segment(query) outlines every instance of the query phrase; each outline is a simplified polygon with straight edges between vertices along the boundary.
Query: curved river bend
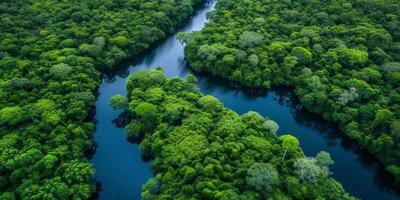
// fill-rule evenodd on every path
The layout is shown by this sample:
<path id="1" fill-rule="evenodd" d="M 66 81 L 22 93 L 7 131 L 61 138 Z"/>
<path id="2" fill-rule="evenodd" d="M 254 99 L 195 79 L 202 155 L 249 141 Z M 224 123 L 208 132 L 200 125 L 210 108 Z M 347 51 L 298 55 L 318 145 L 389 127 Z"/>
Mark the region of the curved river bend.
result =
<path id="1" fill-rule="evenodd" d="M 335 163 L 331 168 L 334 178 L 342 183 L 346 191 L 362 199 L 383 200 L 400 199 L 400 197 L 390 185 L 391 181 L 385 174 L 381 168 L 368 154 L 357 149 L 353 143 L 340 136 L 338 131 L 316 116 L 298 108 L 297 100 L 292 93 L 284 89 L 273 90 L 266 94 L 255 94 L 250 91 L 238 88 L 224 80 L 214 77 L 201 74 L 196 74 L 198 81 L 197 85 L 204 94 L 216 96 L 227 107 L 241 114 L 250 111 L 255 111 L 274 120 L 280 125 L 279 134 L 290 133 L 298 138 L 306 155 L 313 156 L 319 151 L 324 150 L 330 153 Z M 94 135 L 94 139 L 98 146 L 91 161 L 96 171 L 95 180 L 101 183 L 99 198 L 107 200 L 140 199 L 141 186 L 152 176 L 150 162 L 144 162 L 141 158 L 141 153 L 137 144 L 128 143 L 123 129 L 115 126 L 112 122 L 121 113 L 113 110 L 109 105 L 109 98 L 116 94 L 125 94 L 125 83 L 128 75 L 140 70 L 151 69 L 161 66 L 168 77 L 178 76 L 184 78 L 192 71 L 186 66 L 183 52 L 183 48 L 174 34 L 167 38 L 139 56 L 122 64 L 119 68 L 120 72 L 114 72 L 105 77 L 99 89 L 100 94 L 96 103 L 96 111 L 97 129 Z M 189 32 L 201 29 L 207 21 L 206 14 L 214 8 L 216 2 L 212 1 L 200 8 L 197 12 L 179 32 Z"/>

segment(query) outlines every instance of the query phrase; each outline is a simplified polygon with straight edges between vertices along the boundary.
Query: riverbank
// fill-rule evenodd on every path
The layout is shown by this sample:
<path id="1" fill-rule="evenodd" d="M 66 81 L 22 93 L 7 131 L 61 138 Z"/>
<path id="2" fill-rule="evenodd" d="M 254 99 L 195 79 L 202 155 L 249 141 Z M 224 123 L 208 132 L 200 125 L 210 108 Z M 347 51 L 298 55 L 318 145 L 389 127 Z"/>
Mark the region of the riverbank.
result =
<path id="1" fill-rule="evenodd" d="M 260 94 L 250 94 L 244 90 L 234 87 L 226 80 L 203 74 L 196 74 L 198 81 L 196 85 L 203 94 L 215 96 L 228 108 L 240 114 L 255 110 L 264 116 L 268 116 L 281 125 L 277 135 L 288 133 L 296 134 L 306 155 L 314 155 L 319 151 L 324 150 L 330 153 L 335 163 L 331 168 L 333 178 L 342 183 L 346 191 L 353 195 L 367 200 L 384 199 L 392 200 L 400 198 L 392 187 L 390 181 L 385 179 L 384 172 L 366 155 L 354 148 L 352 143 L 343 138 L 334 128 L 324 124 L 319 117 L 297 109 L 298 105 L 293 97 L 293 93 L 275 90 Z M 97 171 L 96 180 L 102 181 L 104 190 L 99 199 L 114 198 L 131 198 L 139 197 L 141 185 L 151 176 L 151 164 L 142 161 L 140 152 L 136 144 L 129 143 L 123 130 L 115 127 L 112 120 L 118 117 L 119 113 L 112 110 L 109 106 L 109 98 L 116 94 L 125 94 L 126 77 L 134 73 L 146 69 L 154 69 L 158 66 L 162 67 L 166 75 L 170 78 L 176 76 L 183 78 L 188 74 L 194 72 L 187 65 L 183 52 L 183 48 L 174 34 L 162 41 L 156 46 L 144 54 L 126 61 L 120 66 L 118 71 L 105 78 L 99 90 L 100 95 L 95 107 L 99 109 L 96 115 L 99 127 L 95 134 L 95 140 L 98 144 L 98 151 L 92 161 Z M 206 13 L 213 9 L 213 4 L 200 9 L 187 25 L 178 31 L 189 32 L 196 30 L 201 30 L 207 20 Z"/>

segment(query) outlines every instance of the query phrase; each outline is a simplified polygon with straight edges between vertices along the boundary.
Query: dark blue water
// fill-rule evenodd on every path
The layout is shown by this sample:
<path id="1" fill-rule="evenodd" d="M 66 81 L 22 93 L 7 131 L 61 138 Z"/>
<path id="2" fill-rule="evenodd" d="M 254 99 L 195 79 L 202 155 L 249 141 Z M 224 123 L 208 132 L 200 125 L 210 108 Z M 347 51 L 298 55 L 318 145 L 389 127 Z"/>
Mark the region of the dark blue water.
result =
<path id="1" fill-rule="evenodd" d="M 250 111 L 255 111 L 274 120 L 280 125 L 279 134 L 289 133 L 295 135 L 299 140 L 306 155 L 311 156 L 322 150 L 329 152 L 336 163 L 331 168 L 334 178 L 342 183 L 347 192 L 363 199 L 382 200 L 400 199 L 391 186 L 392 181 L 368 153 L 358 150 L 353 142 L 342 137 L 339 131 L 322 120 L 317 116 L 300 109 L 295 96 L 287 89 L 275 89 L 266 94 L 256 93 L 250 90 L 237 88 L 234 84 L 218 78 L 202 74 L 196 74 L 199 81 L 197 85 L 204 94 L 216 96 L 227 107 L 241 114 Z M 99 90 L 100 94 L 96 104 L 96 110 L 97 130 L 94 135 L 94 139 L 98 146 L 92 162 L 96 171 L 95 180 L 101 182 L 101 190 L 99 194 L 99 199 L 140 199 L 141 186 L 151 177 L 151 163 L 142 161 L 138 145 L 127 142 L 123 128 L 117 128 L 112 122 L 121 113 L 112 110 L 109 104 L 110 97 L 116 94 L 125 94 L 125 83 L 128 75 L 140 70 L 151 69 L 161 66 L 168 77 L 178 76 L 184 78 L 192 71 L 186 66 L 182 46 L 176 39 L 176 35 L 171 35 L 144 54 L 126 62 L 119 67 L 120 71 L 111 73 L 103 81 Z M 194 17 L 180 31 L 189 32 L 201 29 L 207 21 L 206 14 L 214 8 L 215 3 L 211 2 L 199 9 Z"/>

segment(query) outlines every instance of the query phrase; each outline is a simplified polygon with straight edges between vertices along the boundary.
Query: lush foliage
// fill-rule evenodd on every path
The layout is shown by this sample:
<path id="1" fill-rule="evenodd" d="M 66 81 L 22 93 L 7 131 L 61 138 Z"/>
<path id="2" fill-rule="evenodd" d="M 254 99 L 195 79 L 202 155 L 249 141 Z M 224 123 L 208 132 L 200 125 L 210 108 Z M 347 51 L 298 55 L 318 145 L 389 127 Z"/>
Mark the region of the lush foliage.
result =
<path id="1" fill-rule="evenodd" d="M 0 199 L 88 199 L 95 189 L 92 178 L 94 171 L 91 165 L 86 161 L 85 154 L 92 149 L 91 135 L 94 129 L 90 114 L 93 110 L 95 99 L 94 93 L 100 81 L 100 74 L 98 70 L 112 67 L 123 59 L 136 54 L 171 32 L 192 14 L 194 5 L 201 0 L 90 0 L 70 1 L 6 0 L 0 2 Z M 123 99 L 117 99 L 118 105 L 123 106 Z"/>
<path id="2" fill-rule="evenodd" d="M 308 110 L 321 114 L 325 119 L 338 123 L 343 132 L 376 155 L 392 174 L 400 181 L 400 33 L 400 3 L 396 1 L 370 0 L 330 0 L 322 1 L 308 0 L 302 1 L 282 0 L 278 1 L 262 0 L 243 0 L 237 1 L 219 0 L 216 9 L 210 16 L 211 20 L 202 31 L 191 34 L 180 34 L 179 38 L 186 46 L 185 53 L 193 69 L 200 71 L 207 71 L 251 87 L 266 88 L 273 86 L 288 85 L 294 88 L 302 103 Z"/>
<path id="3" fill-rule="evenodd" d="M 127 136 L 131 139 L 141 139 L 140 147 L 144 156 L 153 159 L 152 167 L 155 177 L 151 179 L 143 186 L 142 199 L 223 199 L 227 200 L 250 199 L 354 199 L 343 190 L 341 185 L 329 177 L 328 166 L 333 163 L 328 153 L 322 152 L 315 158 L 305 158 L 296 138 L 290 135 L 285 135 L 278 138 L 275 133 L 278 128 L 277 124 L 254 112 L 249 112 L 241 116 L 231 110 L 224 107 L 222 103 L 212 96 L 204 96 L 194 87 L 192 75 L 187 78 L 192 81 L 186 81 L 176 78 L 168 80 L 161 70 L 150 70 L 135 73 L 128 79 L 127 86 L 128 113 L 130 122 L 126 127 Z"/>

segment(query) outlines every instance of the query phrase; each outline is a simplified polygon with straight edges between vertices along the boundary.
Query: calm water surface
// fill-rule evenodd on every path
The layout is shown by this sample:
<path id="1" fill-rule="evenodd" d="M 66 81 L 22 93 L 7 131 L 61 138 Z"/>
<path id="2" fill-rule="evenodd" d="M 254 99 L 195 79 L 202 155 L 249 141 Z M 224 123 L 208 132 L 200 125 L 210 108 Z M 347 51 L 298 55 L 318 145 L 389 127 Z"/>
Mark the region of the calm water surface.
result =
<path id="1" fill-rule="evenodd" d="M 201 74 L 196 74 L 198 81 L 197 87 L 205 94 L 215 96 L 227 107 L 241 114 L 251 111 L 255 111 L 274 120 L 280 125 L 279 134 L 290 133 L 298 138 L 304 151 L 307 156 L 314 156 L 318 152 L 322 150 L 329 152 L 336 163 L 331 168 L 334 178 L 342 183 L 347 192 L 363 199 L 374 200 L 383 200 L 400 199 L 400 197 L 390 185 L 392 181 L 386 175 L 378 164 L 366 153 L 356 148 L 353 142 L 341 137 L 339 131 L 316 116 L 298 108 L 298 101 L 288 89 L 275 89 L 266 94 L 262 94 L 247 90 L 238 88 L 226 81 L 218 78 Z M 110 97 L 116 94 L 125 94 L 125 83 L 128 75 L 140 70 L 151 69 L 161 66 L 168 77 L 178 76 L 184 78 L 192 71 L 186 66 L 182 46 L 176 39 L 176 34 L 170 36 L 139 56 L 121 64 L 118 72 L 110 73 L 103 81 L 99 89 L 99 95 L 96 105 L 97 130 L 94 135 L 94 139 L 98 146 L 91 161 L 96 171 L 95 180 L 101 183 L 101 189 L 99 195 L 99 199 L 109 200 L 140 199 L 141 186 L 152 176 L 151 169 L 151 162 L 146 162 L 141 159 L 141 153 L 137 144 L 128 143 L 123 129 L 115 127 L 112 120 L 117 118 L 120 112 L 112 110 L 109 104 Z M 180 31 L 189 32 L 201 29 L 207 21 L 206 14 L 214 8 L 215 2 L 211 1 L 197 11 L 196 15 Z"/>

